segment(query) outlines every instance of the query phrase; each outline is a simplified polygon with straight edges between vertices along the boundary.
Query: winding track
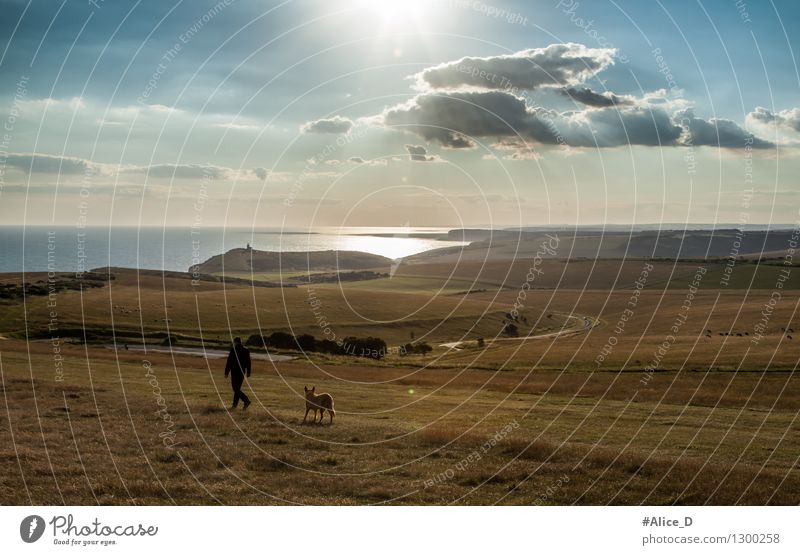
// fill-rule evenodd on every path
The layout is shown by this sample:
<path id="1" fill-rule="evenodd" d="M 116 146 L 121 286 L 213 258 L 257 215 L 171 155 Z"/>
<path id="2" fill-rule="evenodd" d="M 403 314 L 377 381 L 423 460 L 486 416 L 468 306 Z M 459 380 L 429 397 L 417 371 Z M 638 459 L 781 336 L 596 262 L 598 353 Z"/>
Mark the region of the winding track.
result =
<path id="1" fill-rule="evenodd" d="M 509 337 L 490 339 L 484 341 L 487 343 L 492 343 L 502 341 L 521 341 L 541 339 L 577 334 L 592 329 L 600 324 L 600 320 L 583 315 L 576 316 L 571 314 L 566 316 L 567 320 L 576 320 L 579 322 L 573 327 L 562 327 L 561 330 L 538 335 L 532 335 L 520 337 Z M 456 351 L 461 350 L 461 345 L 476 341 L 473 339 L 468 340 L 462 340 L 440 344 L 439 346 L 443 347 Z"/>

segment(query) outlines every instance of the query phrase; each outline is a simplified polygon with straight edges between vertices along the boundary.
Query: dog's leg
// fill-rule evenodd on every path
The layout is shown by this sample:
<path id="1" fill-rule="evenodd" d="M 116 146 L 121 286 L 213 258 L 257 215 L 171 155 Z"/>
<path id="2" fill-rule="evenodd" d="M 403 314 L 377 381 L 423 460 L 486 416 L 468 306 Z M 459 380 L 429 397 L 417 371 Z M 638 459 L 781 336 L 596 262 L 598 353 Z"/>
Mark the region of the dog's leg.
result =
<path id="1" fill-rule="evenodd" d="M 334 414 L 335 413 L 331 410 L 328 411 L 330 420 L 329 421 L 329 425 L 332 425 Z"/>
<path id="2" fill-rule="evenodd" d="M 303 425 L 304 423 L 305 425 L 308 414 L 311 409 L 307 407 L 303 421 Z"/>

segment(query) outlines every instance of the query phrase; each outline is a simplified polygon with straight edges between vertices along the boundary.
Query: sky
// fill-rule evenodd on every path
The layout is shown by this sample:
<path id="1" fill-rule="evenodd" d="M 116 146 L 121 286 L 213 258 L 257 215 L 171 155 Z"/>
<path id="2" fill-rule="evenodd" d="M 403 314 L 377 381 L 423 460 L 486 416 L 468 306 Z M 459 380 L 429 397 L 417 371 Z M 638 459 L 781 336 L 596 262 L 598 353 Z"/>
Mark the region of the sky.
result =
<path id="1" fill-rule="evenodd" d="M 0 225 L 234 226 L 238 227 L 570 225 L 678 223 L 795 224 L 800 218 L 800 94 L 796 29 L 800 8 L 795 0 L 736 1 L 414 0 L 269 1 L 233 0 L 137 1 L 1 0 L 0 29 Z"/>

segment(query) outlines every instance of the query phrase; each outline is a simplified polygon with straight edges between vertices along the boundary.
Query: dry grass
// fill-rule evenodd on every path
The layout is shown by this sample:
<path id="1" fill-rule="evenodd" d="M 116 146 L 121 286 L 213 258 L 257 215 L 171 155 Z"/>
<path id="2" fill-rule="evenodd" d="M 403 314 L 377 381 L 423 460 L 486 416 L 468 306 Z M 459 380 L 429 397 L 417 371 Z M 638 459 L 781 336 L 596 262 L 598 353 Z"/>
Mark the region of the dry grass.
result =
<path id="1" fill-rule="evenodd" d="M 2 342 L 1 459 L 6 464 L 0 483 L 0 501 L 5 504 L 105 504 L 436 503 L 589 503 L 767 503 L 796 504 L 800 499 L 797 399 L 773 411 L 730 403 L 713 408 L 687 404 L 692 383 L 677 388 L 669 402 L 620 400 L 629 384 L 614 382 L 615 374 L 596 373 L 593 386 L 574 396 L 578 382 L 564 382 L 559 392 L 512 392 L 514 375 L 505 373 L 488 389 L 476 378 L 489 378 L 487 372 L 475 372 L 464 378 L 449 370 L 426 371 L 412 397 L 405 386 L 390 384 L 345 384 L 304 363 L 286 363 L 273 370 L 258 366 L 251 385 L 257 399 L 248 412 L 228 413 L 229 389 L 218 367 L 209 369 L 204 360 L 156 355 L 148 357 L 174 424 L 176 448 L 166 449 L 159 436 L 166 428 L 155 412 L 159 408 L 141 362 L 130 355 L 117 361 L 113 352 L 90 347 L 88 364 L 82 347 L 68 347 L 64 382 L 54 382 L 48 344 L 31 344 L 30 358 L 21 342 Z M 334 394 L 339 415 L 334 426 L 301 425 L 303 405 L 297 390 L 310 380 Z M 373 368 L 369 373 L 376 382 L 392 379 L 398 369 Z M 741 374 L 737 387 L 753 390 L 758 374 Z M 513 422 L 519 426 L 484 450 L 488 439 Z M 351 377 L 366 371 L 363 366 L 329 368 Z M 759 392 L 759 403 L 769 405 L 777 398 L 766 390 Z M 556 372 L 537 376 L 542 383 L 562 380 Z M 565 475 L 570 479 L 548 495 L 548 487 Z M 796 377 L 783 375 L 788 390 L 797 390 Z M 658 379 L 671 380 L 676 376 L 667 372 Z M 477 451 L 481 459 L 464 464 Z"/>
<path id="2" fill-rule="evenodd" d="M 0 317 L 0 353 L 0 463 L 0 502 L 7 504 L 260 504 L 283 503 L 636 504 L 797 504 L 800 500 L 800 389 L 797 375 L 798 351 L 778 328 L 800 326 L 796 310 L 799 295 L 787 290 L 772 315 L 767 335 L 757 346 L 746 336 L 718 336 L 719 330 L 752 331 L 769 291 L 704 290 L 696 297 L 688 320 L 650 381 L 642 382 L 642 370 L 666 335 L 685 294 L 678 285 L 645 292 L 613 351 L 598 368 L 593 361 L 609 337 L 631 291 L 607 290 L 535 290 L 526 297 L 528 321 L 539 330 L 561 326 L 565 314 L 589 315 L 602 321 L 596 329 L 557 339 L 497 342 L 452 353 L 439 348 L 426 357 L 390 357 L 380 362 L 341 357 L 304 357 L 274 365 L 258 360 L 250 385 L 254 402 L 248 412 L 227 412 L 231 394 L 219 360 L 148 353 L 158 391 L 148 377 L 142 353 L 78 344 L 63 344 L 64 380 L 58 381 L 50 342 L 13 339 L 25 331 L 45 330 L 48 315 L 43 297 L 4 305 Z M 297 333 L 318 331 L 305 289 L 268 289 L 206 283 L 193 292 L 184 281 L 124 273 L 108 288 L 58 295 L 59 329 L 82 328 L 81 310 L 88 330 L 152 334 L 163 331 L 214 339 L 263 330 L 285 329 L 291 319 Z M 459 340 L 474 322 L 487 340 L 497 333 L 518 292 L 513 289 L 432 296 L 432 285 L 414 291 L 415 278 L 404 278 L 390 293 L 383 284 L 317 288 L 327 316 L 340 334 L 379 335 L 396 344 L 429 332 L 435 340 Z M 334 426 L 302 425 L 304 384 L 328 391 L 336 398 L 337 417 Z M 493 444 L 486 442 L 512 424 L 512 430 Z M 175 448 L 166 447 L 162 438 L 173 431 Z M 165 405 L 170 423 L 156 414 Z M 622 270 L 630 278 L 637 265 Z M 668 279 L 662 267 L 655 277 Z"/>

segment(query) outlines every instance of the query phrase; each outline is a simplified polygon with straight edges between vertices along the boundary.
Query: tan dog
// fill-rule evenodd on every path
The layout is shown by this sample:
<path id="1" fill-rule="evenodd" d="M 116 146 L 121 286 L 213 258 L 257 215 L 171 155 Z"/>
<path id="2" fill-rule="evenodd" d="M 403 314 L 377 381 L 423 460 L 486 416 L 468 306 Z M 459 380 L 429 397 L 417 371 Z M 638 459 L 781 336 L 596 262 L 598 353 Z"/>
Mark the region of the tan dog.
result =
<path id="1" fill-rule="evenodd" d="M 322 423 L 325 410 L 327 410 L 330 418 L 329 424 L 332 424 L 333 418 L 335 415 L 334 404 L 332 396 L 329 393 L 315 394 L 315 386 L 309 389 L 305 385 L 304 387 L 306 402 L 306 411 L 303 422 L 305 424 L 309 411 L 314 410 L 314 423 L 317 423 L 316 416 L 318 410 L 320 414 L 319 423 Z"/>

